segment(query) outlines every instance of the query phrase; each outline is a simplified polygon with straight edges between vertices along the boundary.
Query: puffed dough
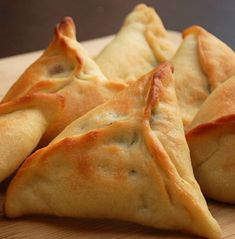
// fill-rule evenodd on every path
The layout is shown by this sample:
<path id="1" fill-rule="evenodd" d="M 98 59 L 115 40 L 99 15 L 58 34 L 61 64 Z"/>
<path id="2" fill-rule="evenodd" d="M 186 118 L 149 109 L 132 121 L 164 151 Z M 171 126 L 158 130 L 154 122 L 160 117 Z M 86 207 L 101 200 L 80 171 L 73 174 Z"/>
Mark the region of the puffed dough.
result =
<path id="1" fill-rule="evenodd" d="M 193 121 L 187 134 L 187 139 L 190 149 L 195 175 L 200 185 L 205 196 L 222 202 L 235 203 L 235 103 L 235 75 L 215 89 L 211 95 L 207 99 L 204 103 Z"/>
<path id="2" fill-rule="evenodd" d="M 181 41 L 181 37 L 180 33 L 173 33 L 166 30 L 160 18 L 153 8 L 149 7 L 144 4 L 139 4 L 134 9 L 126 18 L 122 27 L 115 37 L 101 52 L 95 59 L 95 60 L 107 78 L 117 81 L 124 81 L 125 83 L 137 80 L 137 79 L 151 70 L 160 63 L 170 60 L 175 53 Z"/>
<path id="3" fill-rule="evenodd" d="M 72 123 L 46 147 L 36 152 L 26 160 L 11 182 L 6 194 L 5 207 L 5 212 L 8 217 L 17 217 L 28 214 L 47 214 L 65 217 L 112 218 L 130 221 L 162 229 L 182 230 L 209 238 L 220 238 L 221 233 L 219 226 L 208 210 L 207 204 L 193 175 L 188 147 L 185 139 L 183 126 L 177 102 L 170 64 L 164 64 L 149 73 L 102 105 L 94 109 Z"/>
<path id="4" fill-rule="evenodd" d="M 176 82 L 176 92 L 180 108 L 182 113 L 183 121 L 186 131 L 202 104 L 214 89 L 230 77 L 235 74 L 235 52 L 224 43 L 201 27 L 197 26 L 193 26 L 183 31 L 183 36 L 184 38 L 178 50 L 172 60 L 172 63 L 174 67 L 174 74 Z"/>
<path id="5" fill-rule="evenodd" d="M 42 145 L 46 145 L 65 128 L 68 124 L 94 107 L 104 102 L 126 86 L 125 84 L 109 81 L 102 73 L 94 61 L 90 58 L 82 47 L 76 40 L 75 28 L 72 18 L 66 17 L 61 23 L 56 26 L 55 31 L 54 38 L 52 42 L 39 59 L 28 68 L 10 89 L 4 98 L 0 107 L 0 135 L 1 139 L 0 154 L 0 182 L 15 171 L 23 161 L 35 148 L 38 144 Z"/>

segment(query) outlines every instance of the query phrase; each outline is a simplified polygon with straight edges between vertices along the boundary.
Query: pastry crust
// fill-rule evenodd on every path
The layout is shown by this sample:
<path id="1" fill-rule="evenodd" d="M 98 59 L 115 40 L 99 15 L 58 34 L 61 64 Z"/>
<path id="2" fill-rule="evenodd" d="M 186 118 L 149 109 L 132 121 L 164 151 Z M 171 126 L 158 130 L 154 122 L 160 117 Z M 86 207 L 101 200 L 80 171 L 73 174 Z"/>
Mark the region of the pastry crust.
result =
<path id="1" fill-rule="evenodd" d="M 184 37 L 190 34 L 195 34 L 198 39 L 198 49 L 200 60 L 201 65 L 208 78 L 208 80 L 210 87 L 211 92 L 219 85 L 235 74 L 235 56 L 234 52 L 230 47 L 210 33 L 206 31 L 206 30 L 199 26 L 192 26 L 184 31 L 183 34 Z"/>
<path id="2" fill-rule="evenodd" d="M 79 71 L 82 61 L 80 54 L 77 48 L 73 47 L 72 42 L 73 44 L 76 40 L 75 26 L 73 20 L 69 17 L 65 17 L 55 28 L 54 35 L 54 39 L 38 60 L 37 60 L 28 68 L 25 71 L 21 76 L 14 84 L 3 98 L 2 102 L 6 102 L 23 96 L 29 93 L 36 92 L 44 89 L 48 91 L 53 92 L 60 88 L 69 81 L 69 76 L 75 71 Z"/>
<path id="3" fill-rule="evenodd" d="M 179 106 L 181 110 L 183 122 L 185 129 L 186 129 L 193 119 L 201 105 L 209 95 L 208 84 L 207 78 L 202 69 L 200 64 L 199 57 L 197 53 L 198 44 L 197 39 L 194 35 L 189 35 L 185 37 L 171 63 L 174 65 L 174 75 L 176 83 L 176 93 L 178 100 Z"/>
<path id="4" fill-rule="evenodd" d="M 230 77 L 235 74 L 235 55 L 234 51 L 221 41 L 201 27 L 199 26 L 192 26 L 184 31 L 183 34 L 184 39 L 172 60 L 175 69 L 176 89 L 177 96 L 183 117 L 183 121 L 186 131 L 202 104 L 214 89 Z"/>
<path id="5" fill-rule="evenodd" d="M 215 90 L 204 103 L 193 121 L 189 131 L 186 136 L 190 149 L 195 175 L 201 187 L 203 192 L 207 197 L 224 202 L 235 203 L 235 184 L 234 186 L 235 178 L 235 173 L 234 169 L 235 161 L 235 109 L 234 105 L 235 97 L 235 75 L 215 89 Z"/>
<path id="6" fill-rule="evenodd" d="M 85 51 L 82 47 L 76 40 L 75 27 L 72 18 L 66 17 L 61 23 L 56 26 L 53 41 L 38 60 L 27 69 L 11 88 L 4 98 L 0 107 L 0 121 L 3 119 L 2 127 L 0 127 L 0 135 L 7 138 L 2 143 L 0 150 L 0 155 L 6 155 L 0 159 L 0 181 L 14 172 L 23 160 L 30 154 L 40 141 L 39 147 L 46 145 L 57 135 L 71 122 L 91 109 L 107 100 L 117 92 L 124 88 L 125 84 L 108 81 L 94 61 L 90 59 Z M 54 113 L 61 104 L 53 99 L 58 97 L 63 99 L 63 104 L 59 111 L 59 115 Z M 13 142 L 16 150 L 23 153 L 11 152 Z M 44 98 L 47 98 L 48 104 L 44 104 Z M 20 110 L 22 103 L 24 101 L 24 108 Z M 7 111 L 11 107 L 10 113 L 1 113 Z M 46 113 L 48 109 L 51 109 L 51 114 Z M 14 114 L 18 120 L 12 120 Z M 22 140 L 16 140 L 16 136 L 22 138 Z M 31 106 L 32 102 L 34 102 L 33 111 Z M 6 123 L 9 127 L 3 127 Z M 30 137 L 28 132 L 31 132 Z M 35 101 L 38 101 L 36 105 Z"/>
<path id="7" fill-rule="evenodd" d="M 134 9 L 126 18 L 122 27 L 115 37 L 101 52 L 95 59 L 95 60 L 107 78 L 117 81 L 131 82 L 137 80 L 139 77 L 153 69 L 158 64 L 172 58 L 181 40 L 180 34 L 173 33 L 168 33 L 164 27 L 162 21 L 153 8 L 149 7 L 144 4 L 139 4 Z"/>
<path id="8" fill-rule="evenodd" d="M 212 217 L 208 209 L 199 187 L 193 176 L 190 158 L 175 94 L 174 83 L 170 64 L 164 64 L 143 77 L 135 83 L 102 105 L 94 109 L 72 123 L 48 146 L 36 152 L 26 160 L 12 181 L 7 191 L 5 203 L 5 212 L 8 217 L 16 217 L 28 214 L 48 214 L 60 216 L 100 218 L 113 218 L 135 222 L 145 225 L 163 229 L 182 230 L 210 238 L 220 238 L 220 229 L 217 223 Z"/>
<path id="9" fill-rule="evenodd" d="M 1 140 L 0 149 L 1 154 L 0 163 L 0 182 L 2 181 L 16 170 L 22 162 L 35 148 L 49 123 L 57 118 L 63 108 L 64 102 L 64 98 L 56 94 L 35 93 L 0 105 L 0 136 Z"/>

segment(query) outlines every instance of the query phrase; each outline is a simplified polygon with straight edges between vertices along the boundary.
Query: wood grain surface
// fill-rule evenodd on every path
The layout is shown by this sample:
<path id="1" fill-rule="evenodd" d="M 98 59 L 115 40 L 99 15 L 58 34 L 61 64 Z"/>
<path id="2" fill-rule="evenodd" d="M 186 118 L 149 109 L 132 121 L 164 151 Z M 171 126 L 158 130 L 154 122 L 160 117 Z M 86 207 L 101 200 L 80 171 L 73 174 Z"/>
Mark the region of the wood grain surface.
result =
<path id="1" fill-rule="evenodd" d="M 102 219 L 98 220 L 63 218 L 40 216 L 23 217 L 18 219 L 8 219 L 4 217 L 2 210 L 0 212 L 0 239 L 63 239 L 78 239 L 119 239 L 123 238 L 132 239 L 148 239 L 152 238 L 157 239 L 178 239 L 199 238 L 197 237 L 177 232 L 168 232 L 146 227 L 131 223 L 112 220 L 106 220 Z M 3 95 L 10 86 L 30 63 L 31 63 L 40 55 L 41 51 L 0 59 L 0 70 L 1 80 L 0 95 L 2 98 Z M 218 221 L 222 228 L 223 232 L 223 239 L 235 239 L 235 208 L 234 206 L 208 201 L 209 207 L 213 215 Z M 112 37 L 111 36 L 85 42 L 83 44 L 91 55 L 95 55 Z M 0 184 L 0 205 L 1 209 L 4 199 L 4 193 L 7 186 L 7 182 Z"/>

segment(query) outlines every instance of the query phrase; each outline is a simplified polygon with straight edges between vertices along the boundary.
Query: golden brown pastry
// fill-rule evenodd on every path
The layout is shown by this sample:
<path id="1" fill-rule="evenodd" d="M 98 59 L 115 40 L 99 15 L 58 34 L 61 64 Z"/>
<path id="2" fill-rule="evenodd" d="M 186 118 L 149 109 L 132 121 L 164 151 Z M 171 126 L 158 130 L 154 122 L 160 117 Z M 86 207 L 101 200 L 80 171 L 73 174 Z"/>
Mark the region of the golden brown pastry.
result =
<path id="1" fill-rule="evenodd" d="M 71 122 L 91 109 L 107 100 L 115 93 L 124 88 L 124 84 L 108 81 L 102 73 L 94 61 L 90 59 L 80 44 L 76 41 L 75 34 L 75 27 L 72 19 L 67 17 L 56 27 L 54 39 L 39 59 L 29 67 L 12 87 L 4 98 L 0 108 L 0 136 L 2 140 L 0 148 L 0 181 L 1 181 L 15 171 L 20 164 L 33 150 L 41 139 L 40 145 L 45 145 L 49 142 Z"/>
<path id="2" fill-rule="evenodd" d="M 201 187 L 203 192 L 207 197 L 224 202 L 235 203 L 235 122 L 235 76 L 226 81 L 214 90 L 204 103 L 193 121 L 189 131 L 187 134 L 187 138 L 190 149 L 195 175 Z"/>
<path id="3" fill-rule="evenodd" d="M 64 99 L 60 95 L 54 94 L 36 93 L 20 98 L 17 100 L 8 102 L 0 105 L 0 136 L 1 140 L 0 149 L 0 182 L 2 181 L 16 170 L 22 162 L 33 150 L 37 145 L 39 141 L 46 129 L 48 124 L 57 118 L 64 106 Z"/>
<path id="4" fill-rule="evenodd" d="M 17 217 L 27 214 L 47 214 L 72 217 L 107 218 L 112 218 L 130 221 L 162 229 L 169 229 L 186 231 L 209 238 L 220 238 L 220 228 L 211 215 L 197 183 L 194 178 L 180 114 L 176 98 L 173 78 L 170 65 L 164 64 L 143 77 L 128 88 L 124 90 L 107 102 L 89 112 L 69 125 L 50 145 L 36 152 L 26 160 L 12 181 L 7 191 L 5 203 L 5 212 L 8 217 Z"/>
<path id="5" fill-rule="evenodd" d="M 218 85 L 226 80 L 230 77 L 235 74 L 235 52 L 225 44 L 204 29 L 198 26 L 193 26 L 185 30 L 183 34 L 184 38 L 176 54 L 173 58 L 172 63 L 175 69 L 174 74 L 176 81 L 176 93 L 183 117 L 183 122 L 186 129 L 190 124 L 202 104 L 208 96 Z"/>
<path id="6" fill-rule="evenodd" d="M 139 4 L 134 9 L 126 18 L 122 27 L 115 37 L 101 52 L 96 58 L 95 60 L 107 78 L 118 81 L 123 80 L 126 82 L 136 80 L 141 76 L 151 70 L 160 63 L 172 58 L 181 40 L 180 34 L 173 34 L 166 31 L 161 20 L 153 8 L 149 7 L 144 4 Z"/>

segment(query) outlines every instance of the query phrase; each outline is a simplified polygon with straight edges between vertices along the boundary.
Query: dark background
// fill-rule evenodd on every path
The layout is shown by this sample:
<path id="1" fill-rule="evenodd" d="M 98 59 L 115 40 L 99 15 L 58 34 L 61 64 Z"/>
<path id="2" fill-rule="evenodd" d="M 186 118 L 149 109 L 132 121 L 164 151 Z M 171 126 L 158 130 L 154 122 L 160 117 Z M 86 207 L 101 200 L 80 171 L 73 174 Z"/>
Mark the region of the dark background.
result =
<path id="1" fill-rule="evenodd" d="M 154 7 L 157 11 L 168 29 L 176 30 L 180 31 L 193 24 L 198 24 L 204 27 L 209 31 L 217 36 L 228 44 L 234 49 L 235 47 L 235 0 L 149 0 L 147 1 L 129 0 L 58 0 L 0 0 L 0 57 L 4 57 L 12 55 L 45 48 L 51 40 L 53 27 L 62 17 L 67 15 L 73 17 L 76 23 L 78 31 L 77 34 L 79 40 L 81 41 L 116 33 L 121 25 L 124 17 L 128 14 L 137 3 L 144 2 Z"/>

